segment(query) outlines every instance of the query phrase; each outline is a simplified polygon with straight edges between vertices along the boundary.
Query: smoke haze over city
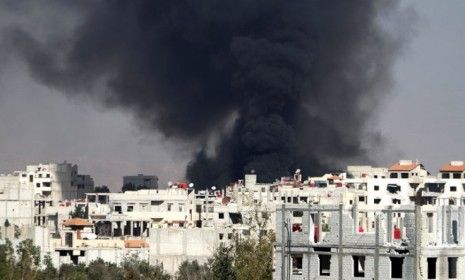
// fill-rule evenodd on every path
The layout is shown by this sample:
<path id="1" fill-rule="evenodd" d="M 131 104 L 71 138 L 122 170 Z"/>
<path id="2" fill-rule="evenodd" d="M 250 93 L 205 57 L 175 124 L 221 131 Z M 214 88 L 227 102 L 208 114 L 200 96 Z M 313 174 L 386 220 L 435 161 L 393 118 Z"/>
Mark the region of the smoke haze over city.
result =
<path id="1" fill-rule="evenodd" d="M 76 3 L 52 1 L 24 2 L 5 1 L 2 5 L 18 17 L 2 20 L 2 59 L 5 53 L 21 61 L 34 81 L 74 100 L 102 108 L 109 108 L 134 117 L 133 123 L 155 139 L 176 146 L 174 153 L 180 155 L 179 162 L 187 163 L 185 176 L 200 184 L 224 184 L 241 177 L 243 173 L 254 169 L 262 180 L 269 181 L 300 168 L 309 173 L 316 174 L 356 162 L 378 162 L 377 153 L 386 142 L 381 132 L 370 126 L 388 100 L 393 82 L 393 67 L 408 43 L 414 23 L 412 13 L 397 1 L 357 1 L 350 3 L 323 1 L 238 1 L 225 2 L 205 1 L 194 4 L 187 1 L 107 2 L 93 1 Z M 48 4 L 47 10 L 37 8 Z M 29 15 L 27 21 L 20 18 L 25 15 Z"/>

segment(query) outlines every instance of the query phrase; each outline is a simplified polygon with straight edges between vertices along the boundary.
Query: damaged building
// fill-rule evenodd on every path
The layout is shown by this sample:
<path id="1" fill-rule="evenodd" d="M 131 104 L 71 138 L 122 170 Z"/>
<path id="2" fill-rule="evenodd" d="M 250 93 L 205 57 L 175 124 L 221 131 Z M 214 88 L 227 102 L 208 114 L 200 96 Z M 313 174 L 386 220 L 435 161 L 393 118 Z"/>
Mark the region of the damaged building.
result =
<path id="1" fill-rule="evenodd" d="M 276 208 L 276 235 L 277 239 L 274 263 L 274 279 L 434 279 L 465 279 L 465 201 L 464 197 L 465 185 L 465 163 L 458 161 L 449 163 L 442 167 L 438 176 L 432 177 L 421 164 L 411 161 L 401 161 L 385 170 L 359 166 L 348 168 L 348 179 L 342 180 L 342 188 L 348 189 L 354 195 L 334 197 L 333 201 L 328 201 L 305 204 L 284 204 Z"/>

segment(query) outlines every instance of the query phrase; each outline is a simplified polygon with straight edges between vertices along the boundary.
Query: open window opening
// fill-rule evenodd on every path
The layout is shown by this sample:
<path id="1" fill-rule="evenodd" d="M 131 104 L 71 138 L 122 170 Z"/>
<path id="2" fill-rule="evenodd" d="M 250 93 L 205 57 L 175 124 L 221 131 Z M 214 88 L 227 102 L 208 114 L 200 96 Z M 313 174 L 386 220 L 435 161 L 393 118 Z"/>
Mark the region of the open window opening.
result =
<path id="1" fill-rule="evenodd" d="M 404 258 L 394 257 L 390 257 L 391 265 L 391 278 L 400 279 L 402 279 L 403 275 L 403 264 Z"/>
<path id="2" fill-rule="evenodd" d="M 320 276 L 330 276 L 330 269 L 331 259 L 331 255 L 318 255 L 319 257 L 319 272 Z"/>
<path id="3" fill-rule="evenodd" d="M 354 277 L 365 277 L 365 256 L 352 256 L 353 258 L 353 265 Z"/>
<path id="4" fill-rule="evenodd" d="M 291 255 L 292 261 L 292 274 L 295 275 L 302 275 L 303 257 L 302 253 L 297 255 Z"/>
<path id="5" fill-rule="evenodd" d="M 457 262 L 458 258 L 456 257 L 449 257 L 448 260 L 448 278 L 451 279 L 456 279 L 457 277 Z"/>
<path id="6" fill-rule="evenodd" d="M 427 268 L 428 275 L 428 279 L 436 279 L 436 268 L 437 258 L 427 258 L 427 264 L 428 270 Z"/>

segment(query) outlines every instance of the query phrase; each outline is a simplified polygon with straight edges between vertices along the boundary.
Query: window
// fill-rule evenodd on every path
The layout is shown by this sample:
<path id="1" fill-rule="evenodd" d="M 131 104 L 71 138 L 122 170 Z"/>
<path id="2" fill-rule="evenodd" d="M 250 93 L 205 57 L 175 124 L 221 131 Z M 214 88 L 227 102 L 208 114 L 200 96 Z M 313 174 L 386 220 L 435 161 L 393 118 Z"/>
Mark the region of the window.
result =
<path id="1" fill-rule="evenodd" d="M 401 200 L 399 199 L 392 199 L 392 204 L 401 204 Z"/>
<path id="2" fill-rule="evenodd" d="M 219 240 L 223 240 L 224 236 L 223 232 L 222 234 L 221 232 L 219 235 Z"/>
<path id="3" fill-rule="evenodd" d="M 391 173 L 390 176 L 390 178 L 398 178 L 398 173 Z"/>
<path id="4" fill-rule="evenodd" d="M 152 201 L 151 202 L 152 207 L 153 206 L 157 206 L 161 205 L 163 201 L 159 201 L 156 200 Z"/>
<path id="5" fill-rule="evenodd" d="M 167 206 L 167 211 L 172 211 L 172 209 L 173 203 L 168 203 Z"/>
<path id="6" fill-rule="evenodd" d="M 374 178 L 378 178 L 378 175 L 374 175 Z"/>
<path id="7" fill-rule="evenodd" d="M 38 174 L 38 177 L 41 178 L 42 178 L 42 174 Z"/>
<path id="8" fill-rule="evenodd" d="M 114 211 L 119 213 L 123 212 L 122 211 L 121 205 L 115 205 L 114 207 Z"/>
<path id="9" fill-rule="evenodd" d="M 453 178 L 456 179 L 460 179 L 461 178 L 461 174 L 459 173 L 453 173 Z"/>
<path id="10" fill-rule="evenodd" d="M 128 205 L 127 208 L 127 212 L 132 212 L 134 208 L 134 206 L 132 205 Z"/>
<path id="11" fill-rule="evenodd" d="M 379 186 L 377 185 L 375 185 L 374 188 L 375 191 L 379 191 Z"/>
<path id="12" fill-rule="evenodd" d="M 302 275 L 302 267 L 303 263 L 302 258 L 303 260 L 303 255 L 299 254 L 300 255 L 291 255 L 292 261 L 292 275 Z"/>
<path id="13" fill-rule="evenodd" d="M 36 183 L 36 187 L 40 188 L 38 187 L 40 187 L 40 183 Z"/>
<path id="14" fill-rule="evenodd" d="M 320 276 L 330 276 L 330 269 L 331 259 L 331 255 L 318 255 L 319 259 L 319 272 Z"/>
<path id="15" fill-rule="evenodd" d="M 448 260 L 448 278 L 451 279 L 456 279 L 457 277 L 457 257 L 449 257 Z"/>
<path id="16" fill-rule="evenodd" d="M 359 196 L 358 199 L 359 202 L 364 202 L 365 201 L 365 197 L 363 196 Z"/>
<path id="17" fill-rule="evenodd" d="M 50 178 L 50 174 L 48 172 L 46 175 L 46 178 Z"/>
<path id="18" fill-rule="evenodd" d="M 450 178 L 450 174 L 448 173 L 442 173 L 441 176 L 443 179 L 447 179 Z"/>
<path id="19" fill-rule="evenodd" d="M 401 178 L 406 179 L 410 176 L 409 175 L 408 173 L 401 173 Z"/>
<path id="20" fill-rule="evenodd" d="M 351 206 L 353 204 L 353 200 L 350 200 L 349 203 Z"/>
<path id="21" fill-rule="evenodd" d="M 49 182 L 43 182 L 43 186 L 46 187 L 50 187 L 51 185 L 51 183 Z"/>
<path id="22" fill-rule="evenodd" d="M 388 184 L 386 190 L 387 188 L 387 191 L 393 194 L 394 194 L 401 191 L 401 187 L 399 185 L 395 184 Z"/>
<path id="23" fill-rule="evenodd" d="M 303 211 L 293 211 L 293 217 L 302 217 L 303 215 Z"/>
<path id="24" fill-rule="evenodd" d="M 403 262 L 404 258 L 400 257 L 390 257 L 391 265 L 391 278 L 402 279 L 403 271 Z"/>
<path id="25" fill-rule="evenodd" d="M 365 277 L 365 272 L 364 274 L 365 266 L 365 256 L 351 256 L 353 257 L 353 261 L 354 277 Z"/>
<path id="26" fill-rule="evenodd" d="M 220 212 L 219 214 L 218 212 L 218 218 L 220 219 L 224 219 L 224 213 Z"/>
<path id="27" fill-rule="evenodd" d="M 374 204 L 379 204 L 381 201 L 381 199 L 379 198 L 375 198 L 374 200 Z"/>
<path id="28" fill-rule="evenodd" d="M 33 180 L 33 175 L 29 175 L 29 182 L 31 182 L 32 184 Z"/>
<path id="29" fill-rule="evenodd" d="M 450 189 L 451 192 L 456 192 L 457 191 L 457 187 L 455 186 L 451 186 Z"/>
<path id="30" fill-rule="evenodd" d="M 427 258 L 428 270 L 427 269 L 428 275 L 428 279 L 436 279 L 436 266 L 437 258 Z"/>

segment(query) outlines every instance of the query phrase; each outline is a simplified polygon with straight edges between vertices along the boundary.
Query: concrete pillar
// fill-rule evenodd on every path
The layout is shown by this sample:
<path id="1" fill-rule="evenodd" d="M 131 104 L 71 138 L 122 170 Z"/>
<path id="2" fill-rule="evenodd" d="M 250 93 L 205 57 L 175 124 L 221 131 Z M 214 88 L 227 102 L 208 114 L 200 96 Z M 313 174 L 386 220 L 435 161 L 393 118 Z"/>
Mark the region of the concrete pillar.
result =
<path id="1" fill-rule="evenodd" d="M 339 233 L 339 239 L 338 258 L 338 279 L 341 280 L 343 279 L 343 204 L 340 204 L 339 207 Z"/>
<path id="2" fill-rule="evenodd" d="M 374 280 L 379 280 L 379 248 L 380 244 L 379 240 L 380 230 L 380 220 L 379 215 L 375 215 L 375 243 L 374 262 Z"/>
<path id="3" fill-rule="evenodd" d="M 392 243 L 393 235 L 393 225 L 392 221 L 393 217 L 392 206 L 388 206 L 387 219 L 387 242 Z"/>
<path id="4" fill-rule="evenodd" d="M 421 250 L 422 242 L 421 244 L 422 230 L 422 217 L 421 206 L 417 205 L 415 205 L 415 231 L 414 258 L 414 275 L 413 279 L 416 280 L 420 278 L 421 276 Z"/>
<path id="5" fill-rule="evenodd" d="M 358 228 L 358 206 L 357 202 L 355 202 L 352 207 L 352 212 L 353 222 L 354 232 L 357 232 Z M 355 201 L 357 201 L 356 199 Z"/>

